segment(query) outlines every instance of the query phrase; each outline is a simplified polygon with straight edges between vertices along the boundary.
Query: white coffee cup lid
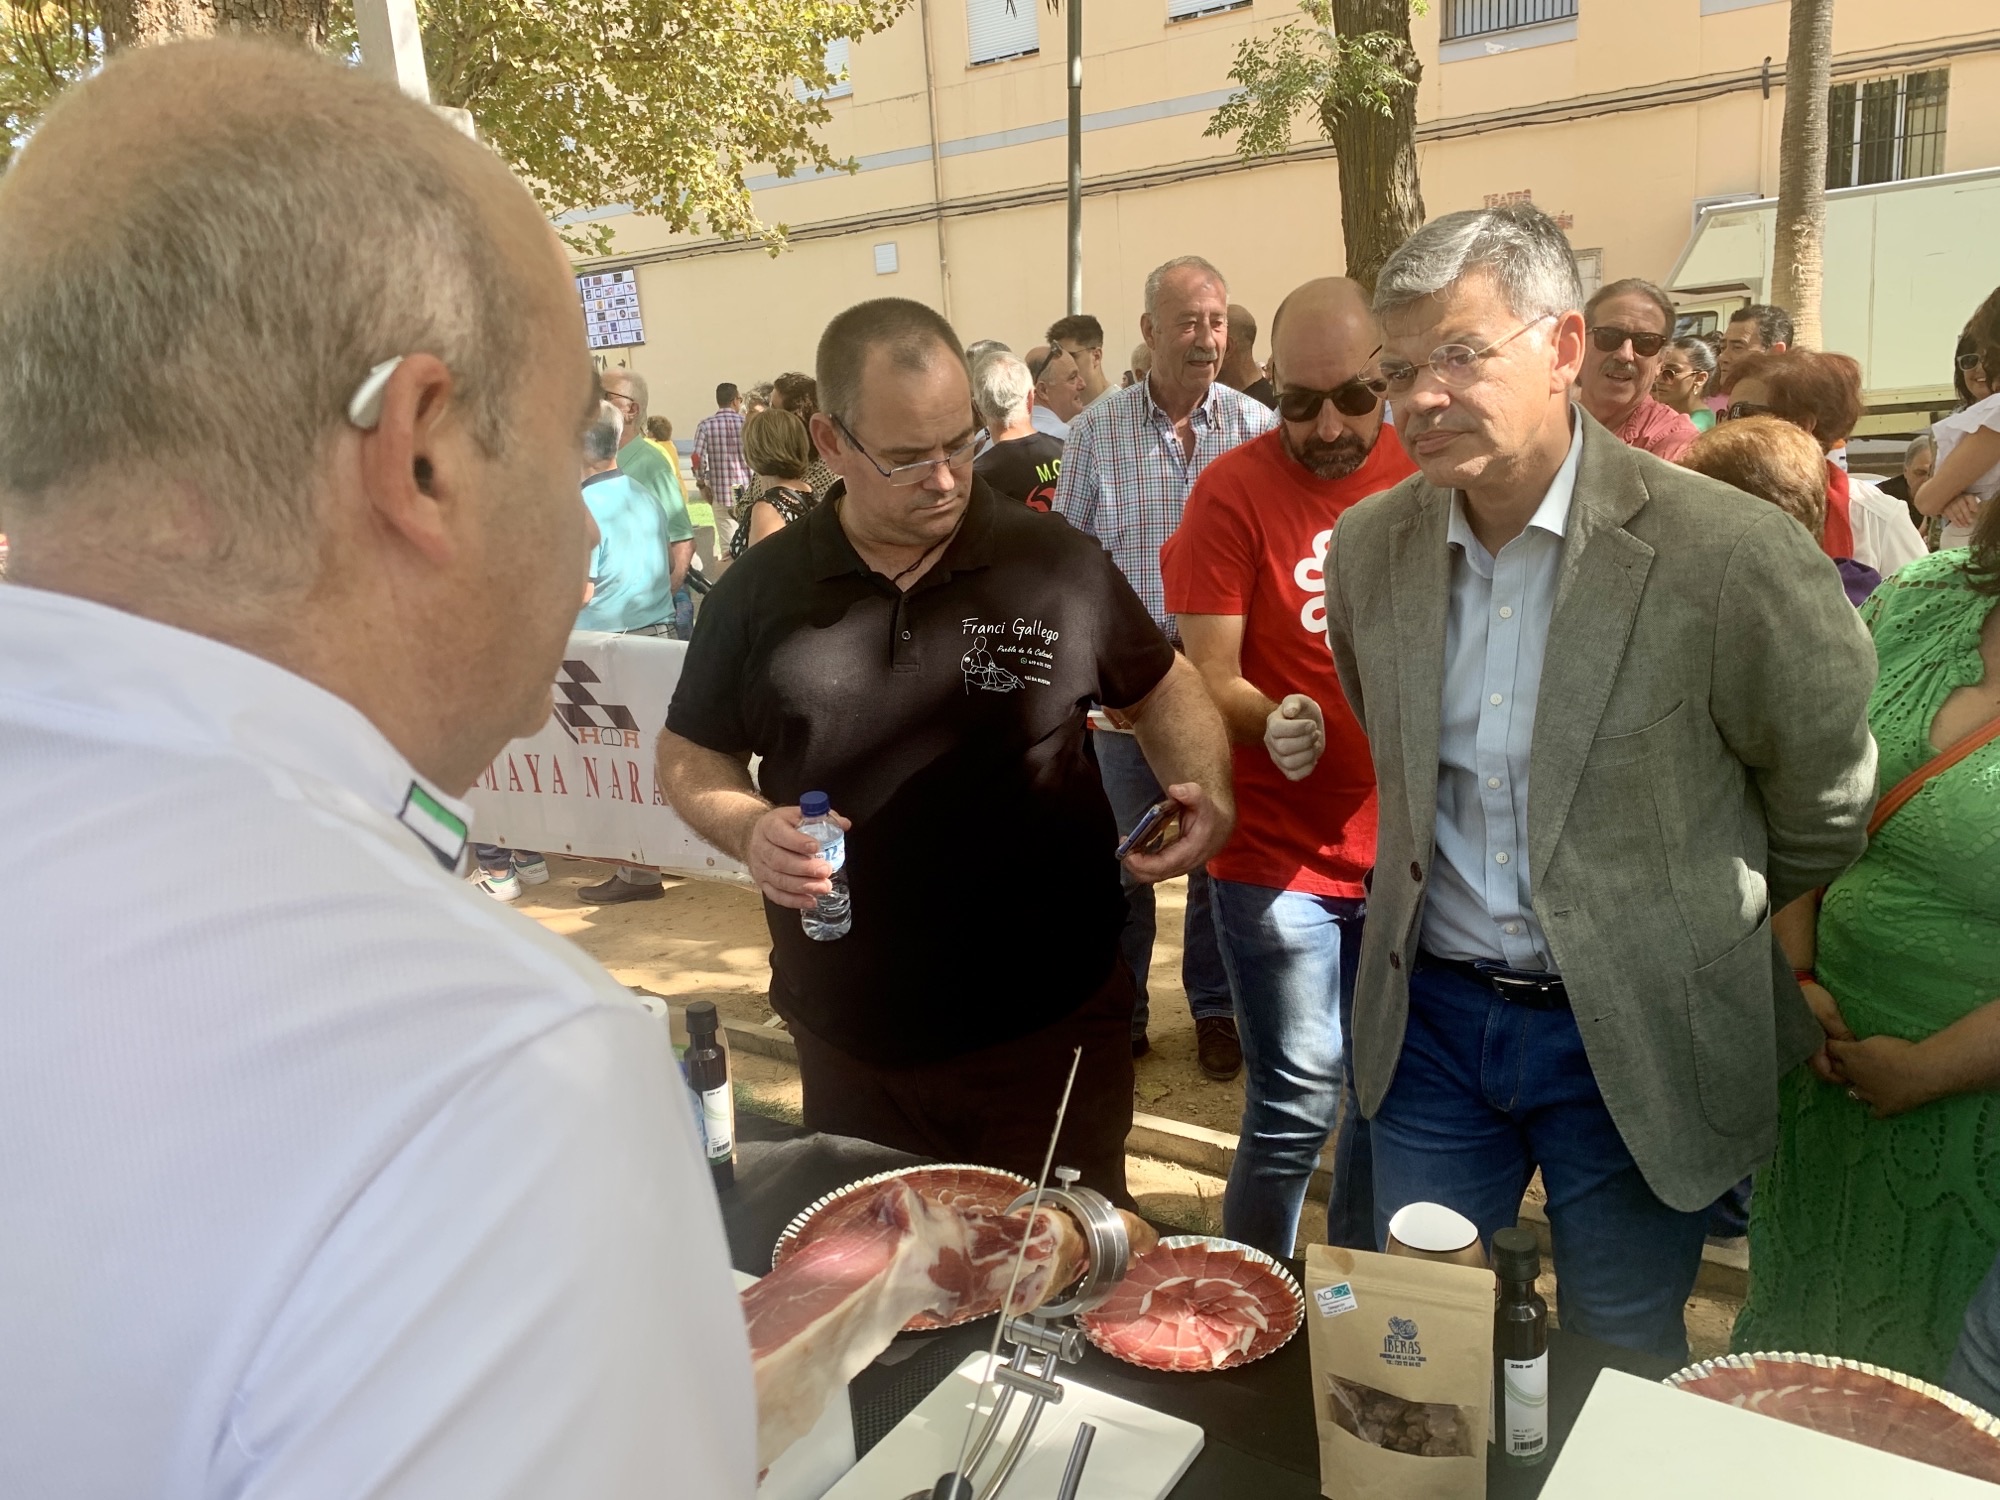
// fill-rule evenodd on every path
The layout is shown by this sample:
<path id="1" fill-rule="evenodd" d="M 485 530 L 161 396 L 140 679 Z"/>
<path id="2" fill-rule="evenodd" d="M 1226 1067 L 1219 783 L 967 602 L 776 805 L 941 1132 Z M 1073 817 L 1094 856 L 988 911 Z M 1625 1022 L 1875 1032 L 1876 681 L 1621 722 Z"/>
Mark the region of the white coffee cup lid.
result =
<path id="1" fill-rule="evenodd" d="M 1447 1254 L 1462 1250 L 1478 1241 L 1478 1229 L 1471 1220 L 1447 1206 L 1430 1202 L 1415 1202 L 1405 1206 L 1392 1217 L 1389 1226 L 1390 1236 L 1413 1251 L 1436 1254 Z"/>

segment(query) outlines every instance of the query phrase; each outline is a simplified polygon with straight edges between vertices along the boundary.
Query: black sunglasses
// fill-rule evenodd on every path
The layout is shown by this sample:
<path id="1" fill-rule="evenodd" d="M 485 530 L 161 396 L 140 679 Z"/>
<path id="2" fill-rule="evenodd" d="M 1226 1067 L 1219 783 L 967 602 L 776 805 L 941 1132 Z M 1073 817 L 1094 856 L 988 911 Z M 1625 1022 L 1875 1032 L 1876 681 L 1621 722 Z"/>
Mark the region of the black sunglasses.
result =
<path id="1" fill-rule="evenodd" d="M 1325 402 L 1331 401 L 1338 412 L 1351 417 L 1365 416 L 1375 410 L 1387 388 L 1387 381 L 1357 375 L 1328 391 L 1288 388 L 1278 395 L 1278 411 L 1286 421 L 1305 422 L 1316 420 Z"/>
<path id="2" fill-rule="evenodd" d="M 1066 353 L 1062 346 L 1056 345 L 1051 347 L 1038 363 L 1029 367 L 1032 381 L 1037 382 L 1056 359 Z"/>
<path id="3" fill-rule="evenodd" d="M 1658 353 L 1667 344 L 1670 334 L 1626 329 L 1611 325 L 1592 326 L 1588 331 L 1596 348 L 1601 352 L 1614 353 L 1629 340 L 1636 355 L 1642 358 L 1649 358 Z"/>
<path id="4" fill-rule="evenodd" d="M 1765 415 L 1776 415 L 1774 408 L 1761 404 L 1746 402 L 1734 402 L 1728 406 L 1724 414 L 1725 420 L 1736 420 L 1749 417 Z"/>

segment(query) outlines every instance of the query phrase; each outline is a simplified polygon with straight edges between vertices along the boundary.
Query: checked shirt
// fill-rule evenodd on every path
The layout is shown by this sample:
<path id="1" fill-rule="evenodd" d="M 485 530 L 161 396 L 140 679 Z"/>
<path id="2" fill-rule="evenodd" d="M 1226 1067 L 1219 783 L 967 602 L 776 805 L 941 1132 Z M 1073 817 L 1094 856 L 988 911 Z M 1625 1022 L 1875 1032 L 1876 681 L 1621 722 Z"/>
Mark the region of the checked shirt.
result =
<path id="1" fill-rule="evenodd" d="M 1108 394 L 1087 408 L 1072 423 L 1053 509 L 1078 529 L 1098 539 L 1170 639 L 1179 639 L 1173 618 L 1166 610 L 1159 560 L 1160 546 L 1178 528 L 1187 496 L 1204 468 L 1225 452 L 1271 429 L 1277 423 L 1273 412 L 1254 399 L 1217 382 L 1191 416 L 1197 440 L 1193 456 L 1185 459 L 1171 420 L 1151 398 L 1149 380 Z"/>

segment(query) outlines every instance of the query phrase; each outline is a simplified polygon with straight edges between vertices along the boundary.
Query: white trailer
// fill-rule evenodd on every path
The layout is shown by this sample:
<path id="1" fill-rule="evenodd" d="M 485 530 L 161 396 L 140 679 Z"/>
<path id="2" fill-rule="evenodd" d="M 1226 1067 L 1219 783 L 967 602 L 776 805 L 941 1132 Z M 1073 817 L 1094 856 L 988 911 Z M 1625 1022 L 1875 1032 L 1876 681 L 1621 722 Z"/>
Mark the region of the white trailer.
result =
<path id="1" fill-rule="evenodd" d="M 1830 191 L 1827 196 L 1821 347 L 1853 355 L 1861 363 L 1868 410 L 1857 436 L 1910 436 L 1956 406 L 1951 366 L 1956 339 L 1975 308 L 2000 282 L 2000 167 Z M 1739 307 L 1768 301 L 1777 200 L 1766 198 L 1702 206 L 1689 241 L 1665 283 L 1680 311 L 1680 330 L 1701 333 L 1722 326 Z"/>

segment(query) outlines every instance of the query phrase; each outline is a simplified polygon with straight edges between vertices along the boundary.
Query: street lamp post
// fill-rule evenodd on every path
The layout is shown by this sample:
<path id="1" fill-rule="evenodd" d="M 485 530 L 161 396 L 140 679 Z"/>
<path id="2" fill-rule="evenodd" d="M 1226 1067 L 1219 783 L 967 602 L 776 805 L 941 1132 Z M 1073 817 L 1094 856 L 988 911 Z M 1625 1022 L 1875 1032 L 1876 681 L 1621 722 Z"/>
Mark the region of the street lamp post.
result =
<path id="1" fill-rule="evenodd" d="M 1068 110 L 1068 290 L 1067 301 L 1069 314 L 1082 313 L 1082 152 L 1081 133 L 1082 67 L 1082 0 L 1067 0 Z"/>

